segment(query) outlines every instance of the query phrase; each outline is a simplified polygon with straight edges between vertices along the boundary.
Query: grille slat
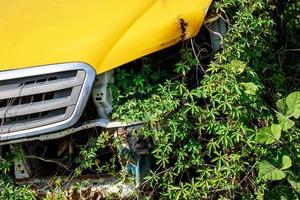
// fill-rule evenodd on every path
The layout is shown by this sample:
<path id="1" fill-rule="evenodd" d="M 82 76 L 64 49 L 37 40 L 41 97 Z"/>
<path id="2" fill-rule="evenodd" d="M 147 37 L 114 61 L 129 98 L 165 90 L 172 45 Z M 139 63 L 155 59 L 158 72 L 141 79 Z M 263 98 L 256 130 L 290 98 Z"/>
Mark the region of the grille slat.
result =
<path id="1" fill-rule="evenodd" d="M 63 79 L 53 80 L 45 80 L 45 82 L 35 82 L 35 84 L 30 84 L 24 85 L 23 83 L 17 84 L 10 85 L 0 86 L 0 99 L 7 99 L 17 97 L 25 96 L 43 93 L 55 91 L 60 90 L 65 88 L 69 88 L 80 85 L 83 81 L 85 77 L 85 75 L 84 71 L 78 71 L 77 76 Z"/>
<path id="2" fill-rule="evenodd" d="M 2 141 L 46 133 L 68 127 L 76 122 L 81 114 L 89 96 L 95 76 L 95 71 L 87 65 L 83 63 L 72 63 L 68 64 L 60 64 L 45 66 L 10 71 L 0 72 L 0 141 Z"/>
<path id="3" fill-rule="evenodd" d="M 64 97 L 66 98 L 62 98 L 45 101 L 35 103 L 31 104 L 25 104 L 8 108 L 4 108 L 0 109 L 0 117 L 3 118 L 8 117 L 12 117 L 24 115 L 27 115 L 38 112 L 42 112 L 51 110 L 68 106 L 69 104 L 69 97 Z"/>
<path id="4" fill-rule="evenodd" d="M 0 111 L 0 118 L 13 117 L 32 114 L 33 113 L 39 113 L 47 111 L 65 107 L 73 105 L 75 105 L 80 92 L 81 88 L 82 87 L 78 86 L 74 88 L 70 96 L 51 99 L 51 100 L 37 102 L 35 103 L 20 104 L 16 106 L 1 108 Z"/>
<path id="5" fill-rule="evenodd" d="M 13 134 L 13 132 L 20 131 L 20 130 L 29 129 L 33 127 L 39 126 L 43 126 L 49 124 L 50 124 L 64 120 L 66 118 L 70 117 L 75 107 L 76 106 L 71 106 L 66 109 L 56 110 L 53 111 L 58 113 L 43 118 L 39 117 L 38 117 L 34 120 L 24 120 L 16 124 L 13 123 L 5 125 L 5 123 L 1 126 L 0 131 L 8 133 Z"/>

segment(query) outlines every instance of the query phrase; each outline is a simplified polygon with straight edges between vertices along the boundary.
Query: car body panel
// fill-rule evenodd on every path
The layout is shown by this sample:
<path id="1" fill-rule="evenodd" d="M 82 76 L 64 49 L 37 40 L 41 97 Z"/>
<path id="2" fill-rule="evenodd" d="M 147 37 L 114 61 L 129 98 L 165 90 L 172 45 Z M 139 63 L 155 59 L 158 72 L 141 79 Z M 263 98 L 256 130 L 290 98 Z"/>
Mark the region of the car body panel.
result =
<path id="1" fill-rule="evenodd" d="M 0 71 L 49 64 L 71 62 L 84 62 L 93 66 L 98 74 L 109 70 L 143 56 L 175 44 L 181 40 L 191 38 L 197 34 L 212 0 L 128 0 L 124 1 L 118 0 L 91 0 L 87 1 L 81 0 L 43 0 L 0 0 Z"/>

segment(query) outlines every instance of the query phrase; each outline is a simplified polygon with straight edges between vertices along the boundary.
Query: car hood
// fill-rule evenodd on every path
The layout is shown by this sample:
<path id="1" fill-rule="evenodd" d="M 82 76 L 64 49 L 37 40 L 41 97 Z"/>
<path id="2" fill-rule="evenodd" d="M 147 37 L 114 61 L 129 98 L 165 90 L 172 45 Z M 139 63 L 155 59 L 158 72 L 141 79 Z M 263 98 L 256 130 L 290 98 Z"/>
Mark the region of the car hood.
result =
<path id="1" fill-rule="evenodd" d="M 197 34 L 212 0 L 128 0 L 124 1 L 118 0 L 78 0 L 74 1 L 68 0 L 0 0 L 0 70 L 8 70 L 33 66 L 76 61 L 85 62 L 94 67 L 98 73 L 109 70 L 140 57 L 167 47 L 174 44 L 182 39 L 187 39 Z"/>

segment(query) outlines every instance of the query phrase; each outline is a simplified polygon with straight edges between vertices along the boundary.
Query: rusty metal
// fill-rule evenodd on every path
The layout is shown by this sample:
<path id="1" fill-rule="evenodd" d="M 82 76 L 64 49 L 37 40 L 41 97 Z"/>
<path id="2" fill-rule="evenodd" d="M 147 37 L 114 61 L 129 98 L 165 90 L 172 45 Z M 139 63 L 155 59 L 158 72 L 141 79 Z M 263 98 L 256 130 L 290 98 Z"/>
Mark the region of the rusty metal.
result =
<path id="1" fill-rule="evenodd" d="M 14 171 L 15 177 L 16 179 L 20 179 L 29 178 L 30 176 L 30 169 L 24 157 L 24 153 L 22 149 L 18 144 L 18 146 L 10 145 L 10 149 L 13 151 L 16 151 L 17 148 L 18 152 L 18 156 L 15 157 L 13 161 L 14 163 Z"/>

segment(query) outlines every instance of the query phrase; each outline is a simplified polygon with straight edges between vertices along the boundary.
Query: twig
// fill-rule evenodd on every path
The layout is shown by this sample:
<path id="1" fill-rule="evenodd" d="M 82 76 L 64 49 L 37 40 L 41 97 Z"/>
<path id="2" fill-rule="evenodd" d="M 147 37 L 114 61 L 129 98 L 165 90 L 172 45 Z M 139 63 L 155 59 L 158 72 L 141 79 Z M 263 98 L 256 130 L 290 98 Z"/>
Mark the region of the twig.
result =
<path id="1" fill-rule="evenodd" d="M 282 51 L 279 53 L 290 52 L 299 52 L 300 50 L 300 49 L 286 49 Z"/>
<path id="2" fill-rule="evenodd" d="M 204 74 L 205 72 L 205 71 L 201 64 L 199 59 L 198 58 L 197 54 L 194 47 L 193 39 L 190 39 L 190 41 L 193 53 L 197 62 L 201 69 Z"/>
<path id="3" fill-rule="evenodd" d="M 242 185 L 241 184 L 249 175 L 252 170 L 253 170 L 257 163 L 255 163 L 247 173 L 244 178 L 240 181 L 238 185 Z"/>
<path id="4" fill-rule="evenodd" d="M 229 25 L 230 25 L 230 22 L 228 16 L 224 13 L 227 19 L 224 18 L 221 14 L 217 14 L 217 16 L 218 16 L 225 22 Z"/>
<path id="5" fill-rule="evenodd" d="M 196 52 L 194 46 L 193 41 L 191 38 L 190 41 L 193 53 L 196 60 L 198 64 L 197 63 L 196 70 L 196 81 L 198 86 L 199 86 L 199 82 L 198 71 L 198 67 L 202 68 L 201 69 L 201 71 L 204 75 L 205 73 L 205 71 L 201 64 L 199 60 Z"/>
<path id="6" fill-rule="evenodd" d="M 60 162 L 53 160 L 45 159 L 37 156 L 31 155 L 27 155 L 23 157 L 28 158 L 37 159 L 39 160 L 50 163 L 54 163 L 64 168 L 69 171 L 70 171 L 69 167 L 65 165 Z"/>
<path id="7" fill-rule="evenodd" d="M 219 36 L 221 40 L 221 43 L 220 43 L 223 49 L 224 39 L 223 41 L 223 36 L 219 33 L 212 30 L 206 25 L 208 24 L 204 24 L 207 29 L 208 30 L 214 34 Z"/>

